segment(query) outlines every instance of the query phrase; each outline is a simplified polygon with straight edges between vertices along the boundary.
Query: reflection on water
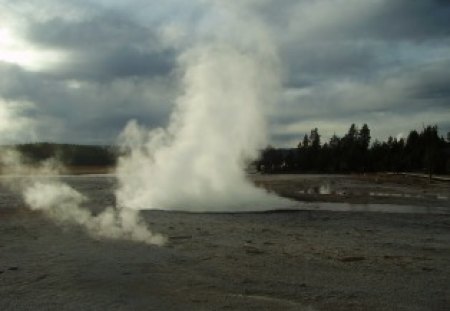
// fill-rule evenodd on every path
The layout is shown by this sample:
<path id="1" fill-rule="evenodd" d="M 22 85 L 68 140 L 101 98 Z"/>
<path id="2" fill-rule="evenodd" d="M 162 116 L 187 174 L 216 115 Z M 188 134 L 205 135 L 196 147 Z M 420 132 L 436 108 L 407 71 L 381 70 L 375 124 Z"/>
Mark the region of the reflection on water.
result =
<path id="1" fill-rule="evenodd" d="M 378 197 L 401 198 L 407 198 L 428 199 L 445 200 L 449 200 L 448 196 L 440 194 L 414 194 L 410 193 L 390 192 L 379 192 L 359 190 L 359 191 L 351 190 L 353 191 L 338 190 L 334 189 L 330 184 L 323 184 L 319 186 L 312 186 L 305 189 L 300 190 L 297 192 L 301 194 L 318 195 L 325 195 L 348 196 L 363 196 Z"/>
<path id="2" fill-rule="evenodd" d="M 325 184 L 318 186 L 310 187 L 305 190 L 299 190 L 299 193 L 306 194 L 319 194 L 323 195 L 336 194 L 336 191 L 331 188 L 330 184 Z"/>
<path id="3" fill-rule="evenodd" d="M 321 210 L 325 211 L 346 212 L 371 212 L 394 213 L 404 213 L 427 214 L 450 214 L 450 209 L 447 207 L 435 207 L 417 206 L 405 205 L 383 204 L 361 204 L 339 203 L 317 202 L 303 202 L 294 208 L 296 210 Z"/>
<path id="4" fill-rule="evenodd" d="M 369 192 L 369 195 L 375 197 L 388 197 L 409 198 L 427 198 L 441 200 L 449 200 L 448 196 L 446 196 L 438 194 L 421 194 L 401 193 L 394 193 L 374 192 Z"/>

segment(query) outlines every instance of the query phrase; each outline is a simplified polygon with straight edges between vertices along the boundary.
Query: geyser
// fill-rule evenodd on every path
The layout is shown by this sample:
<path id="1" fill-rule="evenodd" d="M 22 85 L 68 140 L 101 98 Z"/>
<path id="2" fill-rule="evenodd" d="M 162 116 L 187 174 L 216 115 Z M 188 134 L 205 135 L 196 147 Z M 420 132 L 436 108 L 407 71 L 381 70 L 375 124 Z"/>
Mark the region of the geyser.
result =
<path id="1" fill-rule="evenodd" d="M 45 171 L 54 174 L 52 164 L 31 171 L 23 165 L 18 154 L 12 154 L 2 160 L 14 174 L 30 174 L 27 180 L 11 186 L 21 191 L 25 201 L 33 210 L 39 210 L 58 222 L 75 224 L 84 227 L 92 236 L 132 240 L 161 245 L 165 240 L 163 236 L 151 232 L 139 215 L 140 209 L 151 209 L 223 212 L 224 211 L 249 211 L 285 208 L 292 204 L 289 200 L 280 198 L 256 187 L 246 179 L 245 167 L 267 143 L 264 115 L 276 97 L 279 87 L 278 60 L 275 46 L 261 24 L 245 9 L 254 2 L 230 3 L 219 1 L 200 1 L 211 9 L 195 30 L 189 44 L 173 43 L 177 46 L 184 46 L 178 60 L 178 72 L 181 73 L 182 90 L 167 128 L 148 130 L 131 120 L 120 137 L 121 144 L 127 151 L 119 161 L 117 172 L 119 186 L 116 192 L 117 206 L 105 208 L 103 212 L 95 215 L 88 209 L 83 207 L 86 197 L 57 178 L 39 178 L 35 176 Z"/>
<path id="2" fill-rule="evenodd" d="M 264 114 L 275 97 L 279 86 L 278 61 L 274 46 L 264 32 L 262 25 L 253 24 L 246 18 L 250 26 L 237 27 L 231 31 L 241 29 L 239 40 L 225 31 L 189 49 L 179 57 L 178 63 L 183 73 L 182 80 L 183 92 L 178 99 L 169 126 L 164 129 L 147 130 L 133 121 L 129 123 L 121 136 L 122 145 L 128 149 L 127 155 L 120 159 L 117 171 L 120 186 L 116 193 L 119 206 L 134 209 L 151 209 L 201 211 L 240 211 L 263 210 L 285 207 L 291 203 L 254 186 L 246 178 L 244 169 L 248 161 L 258 156 L 258 152 L 267 144 Z M 231 26 L 242 18 L 231 13 L 227 21 Z"/>

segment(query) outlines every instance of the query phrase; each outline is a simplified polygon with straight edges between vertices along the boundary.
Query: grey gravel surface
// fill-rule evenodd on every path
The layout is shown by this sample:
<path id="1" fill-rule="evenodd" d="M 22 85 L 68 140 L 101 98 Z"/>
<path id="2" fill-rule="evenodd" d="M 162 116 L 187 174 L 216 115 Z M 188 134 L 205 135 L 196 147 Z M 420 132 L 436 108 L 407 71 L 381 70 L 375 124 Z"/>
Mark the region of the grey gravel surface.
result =
<path id="1" fill-rule="evenodd" d="M 450 310 L 450 214 L 307 211 L 294 211 L 236 214 L 196 214 L 176 212 L 144 211 L 143 215 L 150 228 L 169 237 L 169 242 L 165 247 L 151 246 L 127 241 L 97 240 L 87 235 L 82 228 L 63 226 L 53 223 L 40 213 L 28 211 L 18 195 L 0 187 L 0 310 L 349 310 L 424 310 L 439 311 Z M 65 178 L 73 186 L 92 198 L 88 206 L 96 212 L 114 203 L 113 191 L 115 183 L 113 177 Z M 285 189 L 292 186 L 287 178 Z"/>

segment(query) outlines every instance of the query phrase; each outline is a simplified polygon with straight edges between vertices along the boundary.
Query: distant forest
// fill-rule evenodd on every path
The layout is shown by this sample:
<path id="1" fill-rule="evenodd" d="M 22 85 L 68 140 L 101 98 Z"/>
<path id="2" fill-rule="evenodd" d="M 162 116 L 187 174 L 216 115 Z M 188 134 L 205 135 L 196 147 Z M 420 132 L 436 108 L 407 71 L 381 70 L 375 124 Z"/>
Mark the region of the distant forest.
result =
<path id="1" fill-rule="evenodd" d="M 261 152 L 260 158 L 254 162 L 257 170 L 264 173 L 354 173 L 377 172 L 419 172 L 431 174 L 450 174 L 450 132 L 445 139 L 439 136 L 437 126 L 426 126 L 419 132 L 415 130 L 411 131 L 406 139 L 389 137 L 387 141 L 382 142 L 377 140 L 371 143 L 370 129 L 365 123 L 360 129 L 353 123 L 346 134 L 342 137 L 333 135 L 328 142 L 322 143 L 318 128 L 312 129 L 309 135 L 305 135 L 296 148 L 278 149 L 269 146 Z M 12 148 L 16 149 L 21 153 L 28 164 L 36 164 L 54 157 L 66 166 L 115 166 L 119 155 L 119 148 L 115 146 L 100 146 L 46 143 L 33 143 L 10 146 L 0 146 L 0 151 Z"/>
<path id="2" fill-rule="evenodd" d="M 296 172 L 309 173 L 353 173 L 376 172 L 420 172 L 430 174 L 445 174 L 450 172 L 450 133 L 447 133 L 447 140 L 439 136 L 437 126 L 426 126 L 419 132 L 415 130 L 411 131 L 406 139 L 390 137 L 383 142 L 376 140 L 371 144 L 370 128 L 365 123 L 360 129 L 353 123 L 346 134 L 342 137 L 333 135 L 328 142 L 322 144 L 321 137 L 317 128 L 311 130 L 309 135 L 305 135 L 296 148 L 288 149 L 276 149 L 269 146 L 263 151 L 259 160 L 255 163 L 258 171 L 268 173 Z"/>
<path id="3" fill-rule="evenodd" d="M 72 144 L 39 143 L 31 143 L 29 144 L 25 144 L 5 146 L 0 146 L 0 151 L 10 149 L 14 149 L 20 152 L 23 157 L 23 161 L 27 164 L 38 164 L 53 157 L 66 166 L 114 166 L 116 163 L 118 152 L 118 148 L 111 146 L 76 145 Z"/>

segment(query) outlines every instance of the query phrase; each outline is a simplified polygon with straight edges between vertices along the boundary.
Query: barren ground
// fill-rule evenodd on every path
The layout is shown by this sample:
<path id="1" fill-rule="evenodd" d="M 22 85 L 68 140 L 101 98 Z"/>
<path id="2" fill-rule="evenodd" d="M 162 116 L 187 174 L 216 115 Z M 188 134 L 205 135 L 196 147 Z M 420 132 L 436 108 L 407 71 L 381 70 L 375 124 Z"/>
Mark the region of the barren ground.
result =
<path id="1" fill-rule="evenodd" d="M 390 176 L 254 175 L 255 183 L 288 197 L 310 202 L 312 210 L 235 214 L 195 214 L 175 212 L 147 211 L 142 213 L 152 229 L 169 237 L 169 242 L 164 248 L 125 241 L 96 240 L 88 236 L 81 228 L 61 226 L 52 222 L 40 213 L 28 211 L 18 195 L 0 186 L 0 310 L 346 310 L 425 310 L 442 311 L 450 309 L 450 185 L 446 183 L 429 184 L 421 180 Z M 77 176 L 64 179 L 90 197 L 89 207 L 95 211 L 114 203 L 113 190 L 115 182 L 113 177 L 95 177 Z M 343 203 L 382 205 L 384 212 L 338 212 L 326 210 Z M 398 205 L 405 207 L 397 214 Z"/>

